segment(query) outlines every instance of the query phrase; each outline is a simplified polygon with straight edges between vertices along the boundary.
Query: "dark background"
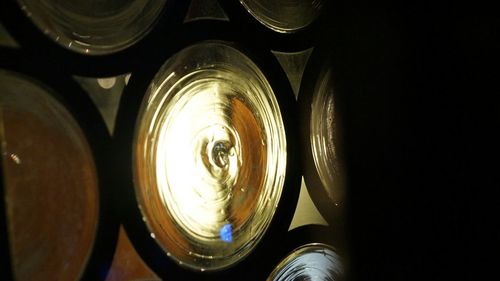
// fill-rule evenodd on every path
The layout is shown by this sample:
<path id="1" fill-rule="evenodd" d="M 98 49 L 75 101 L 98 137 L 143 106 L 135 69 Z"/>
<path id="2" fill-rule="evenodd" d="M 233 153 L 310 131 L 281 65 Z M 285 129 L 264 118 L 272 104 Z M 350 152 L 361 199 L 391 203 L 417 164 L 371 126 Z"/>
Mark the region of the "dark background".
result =
<path id="1" fill-rule="evenodd" d="M 353 263 L 352 280 L 401 280 L 416 279 L 439 280 L 482 280 L 493 268 L 482 251 L 489 251 L 499 238 L 498 220 L 494 219 L 493 228 L 486 230 L 482 225 L 498 214 L 498 206 L 486 195 L 498 188 L 498 178 L 489 161 L 495 159 L 496 152 L 492 129 L 498 127 L 498 106 L 492 103 L 492 98 L 498 91 L 498 86 L 493 84 L 495 74 L 492 55 L 498 46 L 498 17 L 479 4 L 436 3 L 429 0 L 414 4 L 384 5 L 353 2 L 345 4 L 343 12 L 333 20 L 339 40 L 330 49 L 338 56 L 334 62 L 338 77 L 338 97 L 345 133 L 344 141 L 349 183 L 350 227 Z"/>

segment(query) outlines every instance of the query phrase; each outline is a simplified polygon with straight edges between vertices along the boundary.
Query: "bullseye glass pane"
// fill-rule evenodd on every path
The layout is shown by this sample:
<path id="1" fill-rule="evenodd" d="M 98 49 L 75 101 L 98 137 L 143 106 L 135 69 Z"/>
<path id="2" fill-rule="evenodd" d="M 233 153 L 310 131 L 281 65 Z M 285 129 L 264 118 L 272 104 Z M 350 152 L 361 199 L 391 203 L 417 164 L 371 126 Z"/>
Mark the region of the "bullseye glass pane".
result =
<path id="1" fill-rule="evenodd" d="M 317 18 L 320 13 L 321 9 L 324 4 L 324 0 L 279 0 L 275 1 L 259 0 L 240 0 L 241 3 L 252 16 L 265 26 L 277 32 L 284 33 L 293 33 L 305 28 L 313 22 Z"/>
<path id="2" fill-rule="evenodd" d="M 317 243 L 305 245 L 296 249 L 280 262 L 279 264 L 267 279 L 269 281 L 288 281 L 303 280 L 326 281 L 335 281 L 344 280 L 344 270 L 341 257 L 337 254 L 333 248 L 325 244 Z"/>
<path id="3" fill-rule="evenodd" d="M 22 0 L 17 0 L 21 8 L 25 13 L 36 25 L 45 34 L 61 45 L 77 52 L 92 55 L 107 54 L 119 51 L 132 45 L 146 35 L 158 18 L 167 0 L 42 0 L 38 1 Z"/>
<path id="4" fill-rule="evenodd" d="M 134 165 L 136 192 L 143 215 L 153 237 L 176 262 L 196 270 L 216 270 L 233 265 L 250 253 L 265 233 L 273 217 L 282 193 L 286 169 L 286 139 L 283 122 L 278 104 L 272 88 L 261 71 L 251 60 L 238 50 L 222 42 L 204 42 L 184 49 L 165 63 L 151 83 L 145 96 L 138 120 L 135 141 Z"/>
<path id="5" fill-rule="evenodd" d="M 78 280 L 85 269 L 86 264 L 93 247 L 97 227 L 99 207 L 98 184 L 96 169 L 89 146 L 80 128 L 68 111 L 41 86 L 22 76 L 6 71 L 0 70 L 0 137 L 2 154 L 5 196 L 8 232 L 13 272 L 16 280 Z"/>
<path id="6" fill-rule="evenodd" d="M 344 193 L 344 175 L 342 162 L 339 158 L 338 151 L 338 131 L 335 111 L 333 78 L 330 70 L 322 71 L 318 78 L 311 103 L 310 128 L 310 137 L 311 151 L 316 169 L 324 190 L 331 202 L 337 205 L 342 202 Z"/>

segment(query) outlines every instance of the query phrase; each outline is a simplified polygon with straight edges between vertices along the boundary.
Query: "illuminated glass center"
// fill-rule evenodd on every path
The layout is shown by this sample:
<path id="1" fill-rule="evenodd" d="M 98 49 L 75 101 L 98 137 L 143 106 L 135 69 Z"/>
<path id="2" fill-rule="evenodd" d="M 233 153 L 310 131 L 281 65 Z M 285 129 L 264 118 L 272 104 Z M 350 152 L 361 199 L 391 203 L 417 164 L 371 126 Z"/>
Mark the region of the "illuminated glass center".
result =
<path id="1" fill-rule="evenodd" d="M 134 165 L 136 182 L 136 192 L 140 206 L 152 235 L 169 256 L 181 264 L 196 270 L 216 270 L 230 266 L 249 254 L 264 234 L 272 219 L 281 195 L 286 171 L 286 139 L 280 112 L 273 90 L 258 67 L 247 57 L 231 46 L 216 42 L 205 42 L 186 48 L 166 62 L 151 83 L 143 102 L 137 124 Z"/>

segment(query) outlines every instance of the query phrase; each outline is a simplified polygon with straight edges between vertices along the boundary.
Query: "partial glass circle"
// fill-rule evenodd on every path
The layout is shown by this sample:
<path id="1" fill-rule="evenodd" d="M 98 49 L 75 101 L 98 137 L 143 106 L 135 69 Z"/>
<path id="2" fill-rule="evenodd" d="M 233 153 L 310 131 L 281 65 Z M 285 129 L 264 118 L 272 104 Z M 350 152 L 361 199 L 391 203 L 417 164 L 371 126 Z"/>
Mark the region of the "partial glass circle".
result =
<path id="1" fill-rule="evenodd" d="M 344 268 L 341 257 L 336 253 L 335 249 L 325 244 L 319 243 L 310 243 L 296 249 L 292 252 L 278 264 L 267 280 L 270 281 L 288 281 L 303 280 L 326 281 L 335 281 L 344 280 Z"/>
<path id="2" fill-rule="evenodd" d="M 324 4 L 324 0 L 279 0 L 275 1 L 259 0 L 240 0 L 240 2 L 253 17 L 268 28 L 281 33 L 293 33 L 305 28 L 313 22 L 319 15 Z"/>
<path id="3" fill-rule="evenodd" d="M 248 255 L 262 238 L 272 219 L 281 196 L 286 172 L 286 137 L 279 106 L 272 88 L 264 75 L 250 59 L 234 47 L 222 42 L 203 42 L 183 49 L 164 64 L 152 81 L 144 98 L 137 123 L 134 148 L 134 165 L 136 193 L 141 211 L 153 237 L 170 257 L 180 264 L 196 270 L 217 270 L 233 265 Z"/>
<path id="4" fill-rule="evenodd" d="M 26 77 L 0 69 L 0 136 L 2 155 L 7 222 L 13 272 L 16 280 L 78 280 L 82 275 L 93 247 L 97 229 L 99 209 L 98 179 L 95 164 L 88 144 L 79 126 L 66 109 L 50 95 L 47 89 Z"/>
<path id="5" fill-rule="evenodd" d="M 166 0 L 42 0 L 38 1 L 22 0 L 17 0 L 21 8 L 25 13 L 36 25 L 45 34 L 61 45 L 79 53 L 94 55 L 113 53 L 124 49 L 134 44 L 147 34 L 159 17 Z"/>
<path id="6" fill-rule="evenodd" d="M 344 194 L 344 170 L 342 162 L 339 158 L 337 149 L 338 145 L 338 122 L 335 117 L 334 86 L 331 70 L 326 67 L 321 73 L 316 83 L 311 103 L 310 128 L 310 146 L 315 166 L 323 188 L 331 202 L 337 205 L 342 202 Z"/>

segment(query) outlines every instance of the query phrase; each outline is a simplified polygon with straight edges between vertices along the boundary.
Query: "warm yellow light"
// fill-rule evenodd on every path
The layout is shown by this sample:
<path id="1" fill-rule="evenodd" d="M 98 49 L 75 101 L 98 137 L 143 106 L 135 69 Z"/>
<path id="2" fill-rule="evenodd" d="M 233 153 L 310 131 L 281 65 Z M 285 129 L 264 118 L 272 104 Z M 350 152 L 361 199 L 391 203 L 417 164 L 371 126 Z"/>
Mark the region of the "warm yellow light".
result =
<path id="1" fill-rule="evenodd" d="M 154 237 L 170 257 L 182 264 L 201 271 L 221 269 L 237 262 L 250 253 L 264 234 L 274 214 L 282 192 L 286 169 L 286 138 L 279 107 L 271 87 L 262 73 L 252 61 L 236 49 L 222 42 L 205 42 L 186 48 L 166 62 L 151 83 L 141 108 L 136 130 L 134 164 L 137 197 L 146 222 Z"/>

